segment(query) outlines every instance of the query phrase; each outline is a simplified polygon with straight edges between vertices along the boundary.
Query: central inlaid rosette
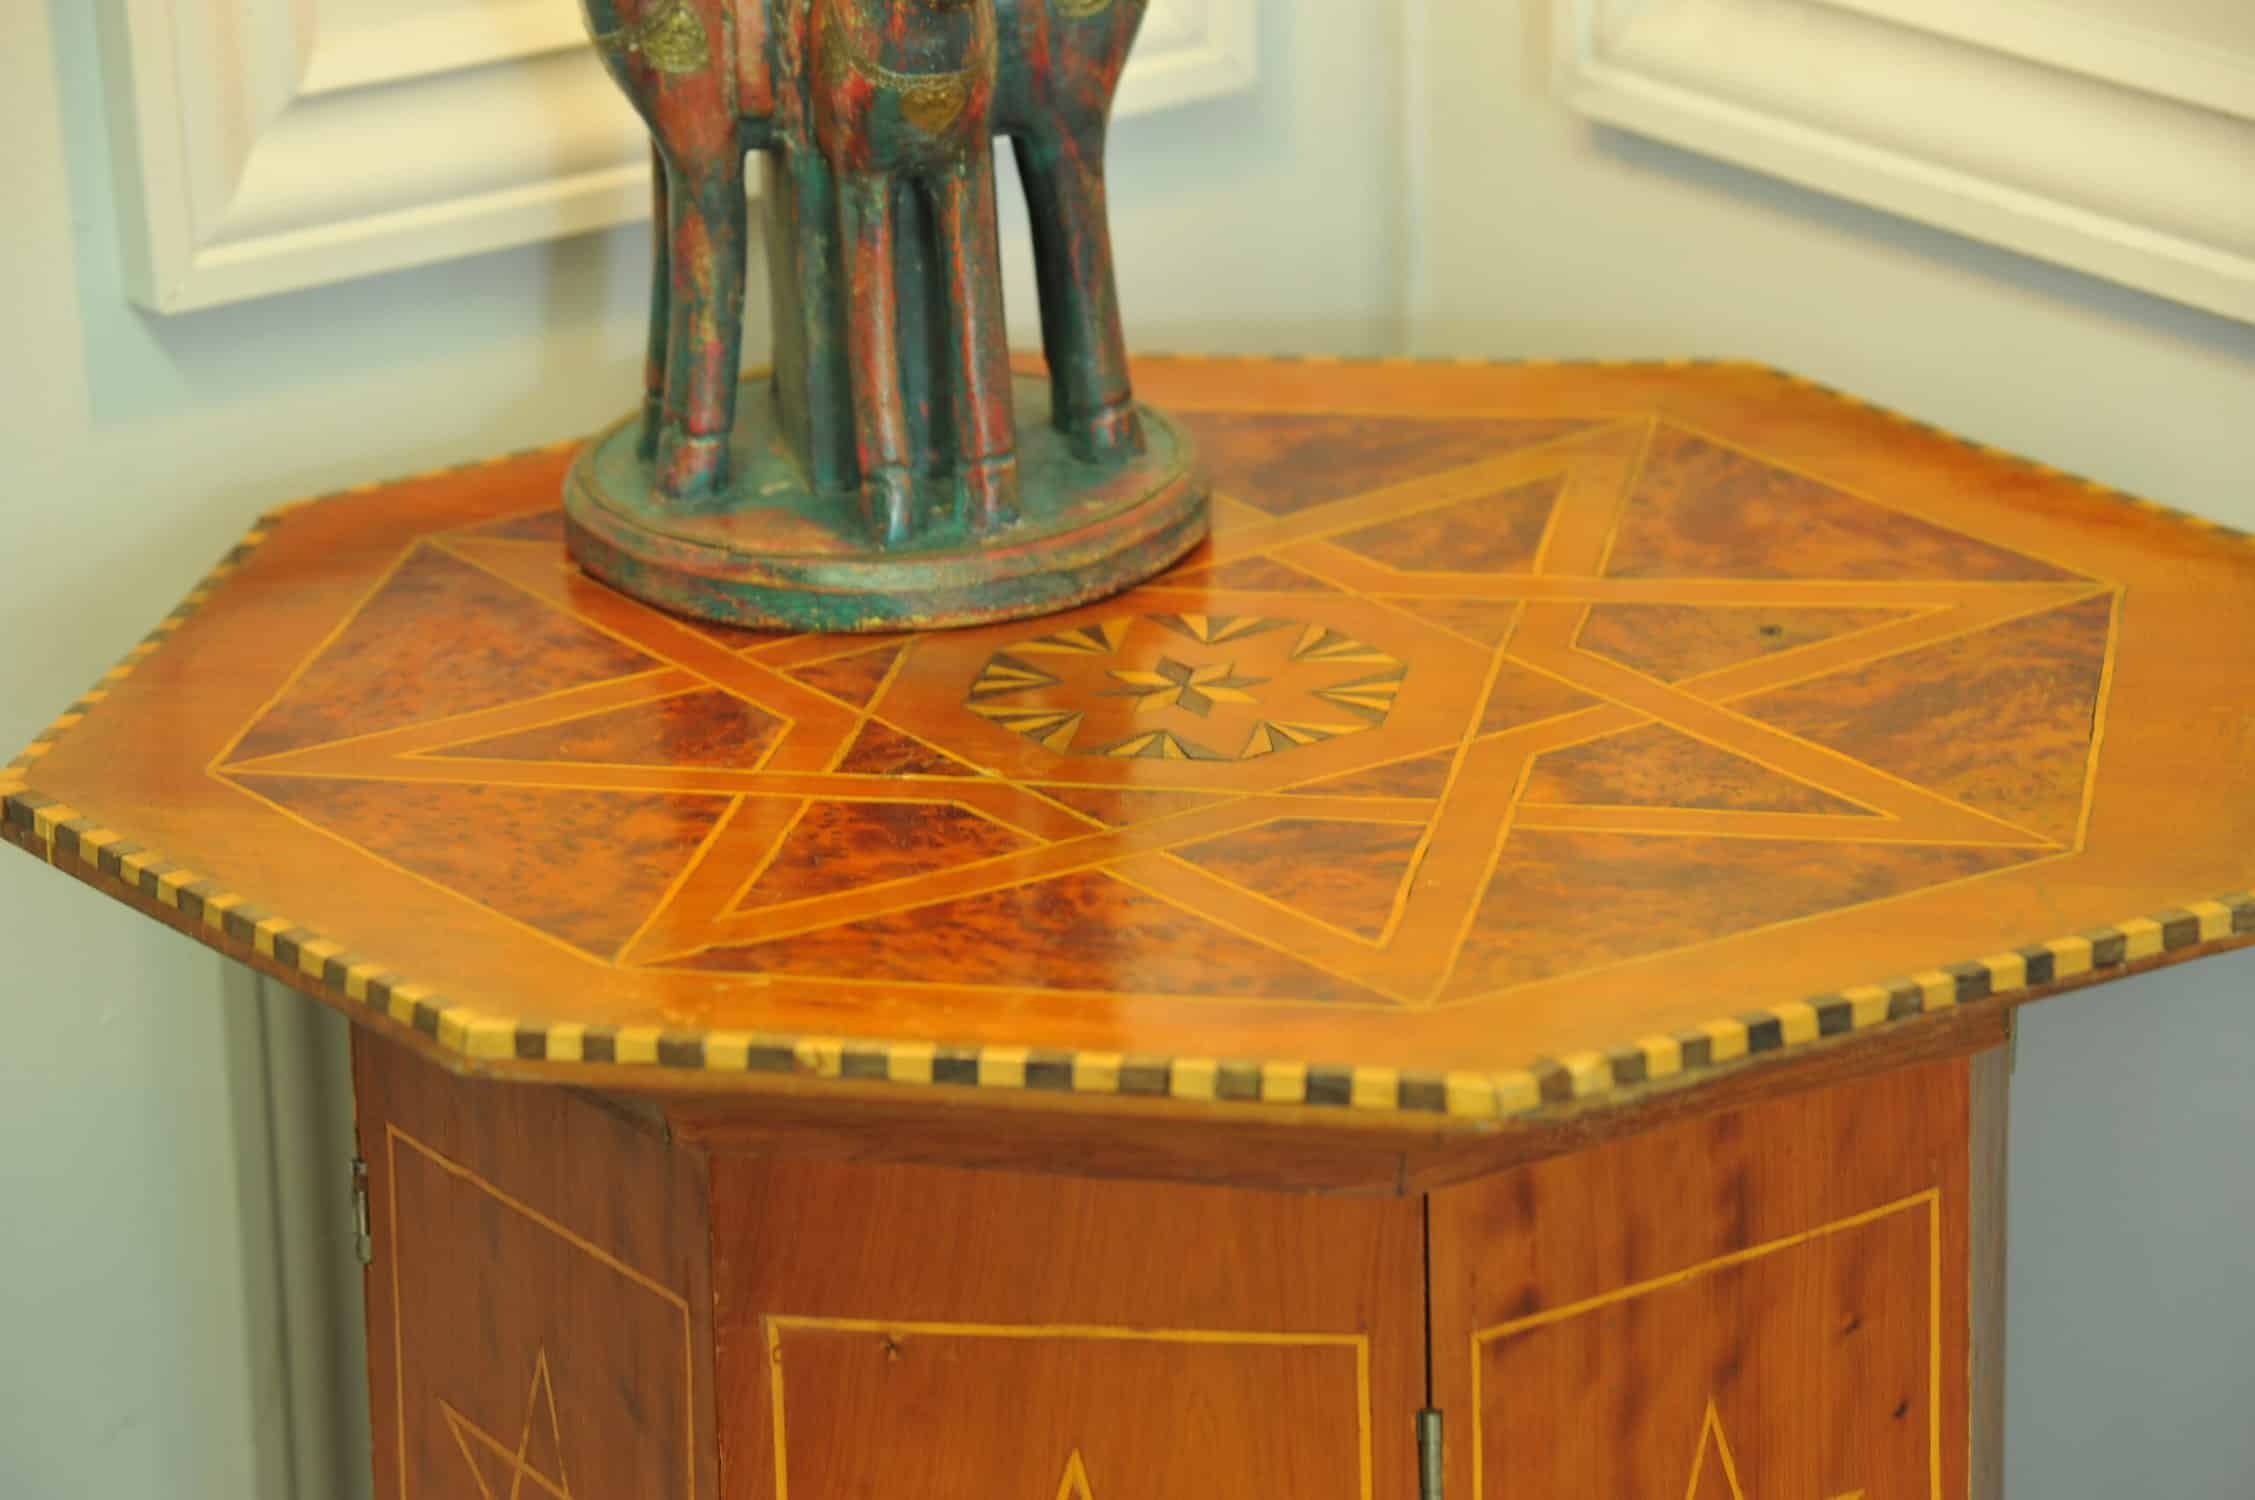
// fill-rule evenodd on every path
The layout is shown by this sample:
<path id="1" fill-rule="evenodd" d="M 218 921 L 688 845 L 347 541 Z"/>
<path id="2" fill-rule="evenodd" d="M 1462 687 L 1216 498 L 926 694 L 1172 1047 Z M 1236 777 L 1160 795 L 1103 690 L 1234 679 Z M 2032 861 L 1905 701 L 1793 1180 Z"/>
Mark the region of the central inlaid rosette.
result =
<path id="1" fill-rule="evenodd" d="M 1060 754 L 1134 758 L 1219 761 L 1250 759 L 1371 729 L 1386 721 L 1407 670 L 1397 657 L 1320 623 L 1271 617 L 1150 614 L 1103 620 L 1020 642 L 988 658 L 973 683 L 966 704 L 972 712 Z"/>

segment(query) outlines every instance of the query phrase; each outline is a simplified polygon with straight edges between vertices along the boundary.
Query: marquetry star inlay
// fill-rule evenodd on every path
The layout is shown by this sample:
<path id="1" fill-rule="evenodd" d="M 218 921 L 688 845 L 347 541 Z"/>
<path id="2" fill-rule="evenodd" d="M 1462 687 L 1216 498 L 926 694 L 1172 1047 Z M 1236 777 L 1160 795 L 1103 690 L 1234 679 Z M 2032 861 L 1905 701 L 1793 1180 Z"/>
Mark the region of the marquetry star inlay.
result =
<path id="1" fill-rule="evenodd" d="M 1057 1491 L 1056 1500 L 1095 1500 L 1080 1451 L 1076 1448 L 1069 1456 Z"/>
<path id="2" fill-rule="evenodd" d="M 527 1500 L 526 1485 L 553 1500 L 574 1500 L 564 1464 L 562 1430 L 545 1348 L 538 1352 L 526 1397 L 521 1427 L 513 1446 L 470 1420 L 450 1403 L 439 1402 L 445 1421 L 472 1474 L 482 1500 Z M 545 1472 L 531 1457 L 537 1425 L 544 1422 L 554 1473 Z M 506 1477 L 506 1489 L 497 1494 L 488 1476 L 496 1472 Z"/>
<path id="3" fill-rule="evenodd" d="M 602 963 L 854 985 L 968 915 L 1026 935 L 1022 946 L 979 953 L 943 942 L 947 969 L 901 959 L 900 978 L 1041 989 L 1413 1006 L 1479 1003 L 1518 986 L 1968 879 L 2078 847 L 2115 587 L 1861 498 L 1650 416 L 1629 416 L 1279 514 L 1231 500 L 1223 450 L 1217 535 L 1187 573 L 1049 620 L 880 641 L 750 636 L 687 623 L 585 582 L 550 541 L 479 527 L 423 537 L 213 771 L 253 795 Z M 383 653 L 441 630 L 461 635 L 462 650 L 388 671 Z M 483 692 L 421 704 L 459 677 Z"/>
<path id="4" fill-rule="evenodd" d="M 1685 1500 L 1752 1500 L 1740 1479 L 1737 1462 L 1714 1402 L 1711 1398 L 1707 1404 L 1685 1491 Z M 1831 1496 L 1829 1500 L 1863 1500 L 1865 1491 L 1857 1489 Z M 1711 1458 L 1714 1464 L 1712 1472 L 1707 1468 Z"/>

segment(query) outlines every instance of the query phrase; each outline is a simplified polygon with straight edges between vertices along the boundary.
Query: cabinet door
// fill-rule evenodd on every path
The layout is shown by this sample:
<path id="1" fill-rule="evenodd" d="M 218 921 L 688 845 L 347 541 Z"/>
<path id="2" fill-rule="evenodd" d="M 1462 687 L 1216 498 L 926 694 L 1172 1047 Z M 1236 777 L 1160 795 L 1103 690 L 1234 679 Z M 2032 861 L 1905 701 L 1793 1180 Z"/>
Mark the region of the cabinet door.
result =
<path id="1" fill-rule="evenodd" d="M 860 1166 L 721 1158 L 714 1163 L 715 1294 L 724 1493 L 734 1500 L 820 1500 L 913 1495 L 925 1500 L 1199 1500 L 1263 1494 L 1309 1500 L 1411 1500 L 1416 1486 L 1411 1416 L 1422 1401 L 1423 1355 L 1419 1205 L 1413 1201 L 1319 1198 L 1216 1188 L 1104 1182 L 922 1167 Z"/>
<path id="2" fill-rule="evenodd" d="M 1448 1421 L 1449 1494 L 1477 1500 L 1891 1500 L 1964 1495 L 1967 1452 L 1967 1062 L 1938 1063 L 1686 1122 L 1431 1196 L 1435 1391 Z"/>
<path id="3" fill-rule="evenodd" d="M 357 1133 L 367 1167 L 373 1262 L 366 1275 L 374 1492 L 382 1500 L 590 1500 L 613 1496 L 710 1500 L 718 1491 L 712 1423 L 704 1184 L 695 1159 L 672 1148 L 647 1121 L 570 1090 L 458 1079 L 364 1030 L 354 1040 Z"/>

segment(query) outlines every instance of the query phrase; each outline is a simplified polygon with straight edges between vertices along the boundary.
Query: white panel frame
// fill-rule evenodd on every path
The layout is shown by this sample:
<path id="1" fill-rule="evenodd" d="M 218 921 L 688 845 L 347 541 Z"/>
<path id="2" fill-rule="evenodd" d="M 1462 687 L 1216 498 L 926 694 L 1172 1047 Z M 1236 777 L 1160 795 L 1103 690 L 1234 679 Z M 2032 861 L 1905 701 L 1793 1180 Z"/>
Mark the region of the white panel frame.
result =
<path id="1" fill-rule="evenodd" d="M 425 0 L 392 8 L 362 0 L 98 0 L 129 296 L 153 312 L 178 313 L 610 227 L 648 215 L 648 146 L 639 122 L 586 45 L 576 0 Z M 1251 88 L 1257 76 L 1256 0 L 1154 0 L 1117 106 L 1122 115 L 1162 110 Z"/>
<path id="2" fill-rule="evenodd" d="M 2122 0 L 2119 20 L 2027 0 L 1555 0 L 1561 86 L 1574 109 L 1591 118 L 2228 316 L 2255 323 L 2255 56 L 2157 30 L 2139 21 L 2136 0 Z"/>

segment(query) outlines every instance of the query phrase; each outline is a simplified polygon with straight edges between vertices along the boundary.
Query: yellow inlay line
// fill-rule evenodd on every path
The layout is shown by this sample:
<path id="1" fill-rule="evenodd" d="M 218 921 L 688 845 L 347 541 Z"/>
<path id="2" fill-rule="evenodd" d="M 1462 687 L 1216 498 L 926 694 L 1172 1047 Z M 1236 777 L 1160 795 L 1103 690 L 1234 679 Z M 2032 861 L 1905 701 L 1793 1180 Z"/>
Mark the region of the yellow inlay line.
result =
<path id="1" fill-rule="evenodd" d="M 1851 1216 L 1703 1261 L 1687 1268 L 1632 1283 L 1592 1296 L 1473 1332 L 1474 1347 L 1535 1328 L 1563 1321 L 1603 1306 L 1660 1290 L 1686 1285 L 1714 1273 L 1851 1228 L 1858 1227 L 1920 1205 L 1938 1207 L 1940 1192 L 1931 1188 Z"/>

